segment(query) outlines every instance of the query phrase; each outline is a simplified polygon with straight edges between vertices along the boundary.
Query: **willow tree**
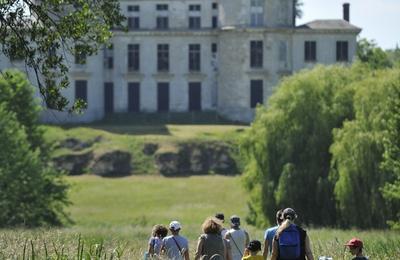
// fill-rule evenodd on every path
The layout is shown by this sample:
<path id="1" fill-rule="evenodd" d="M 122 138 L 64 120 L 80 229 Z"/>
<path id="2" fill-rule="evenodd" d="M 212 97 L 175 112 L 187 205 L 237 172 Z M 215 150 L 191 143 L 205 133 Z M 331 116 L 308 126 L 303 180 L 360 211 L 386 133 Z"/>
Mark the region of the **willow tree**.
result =
<path id="1" fill-rule="evenodd" d="M 259 107 L 254 121 L 251 128 L 242 141 L 242 150 L 247 162 L 245 173 L 245 184 L 251 195 L 249 204 L 251 212 L 249 218 L 250 222 L 259 225 L 265 224 L 266 220 L 273 223 L 276 210 L 283 207 L 292 207 L 296 209 L 303 222 L 319 225 L 333 225 L 335 221 L 335 201 L 333 195 L 334 184 L 329 177 L 331 157 L 329 150 L 333 140 L 332 129 L 341 127 L 344 120 L 351 120 L 354 115 L 352 102 L 354 91 L 351 83 L 360 79 L 364 73 L 354 72 L 363 69 L 357 66 L 351 68 L 335 66 L 325 67 L 319 66 L 312 70 L 303 72 L 286 79 L 278 86 L 277 90 L 269 100 L 267 108 Z"/>
<path id="2" fill-rule="evenodd" d="M 400 89 L 400 70 L 384 70 L 376 72 L 371 76 L 355 84 L 356 92 L 354 102 L 355 118 L 345 123 L 343 127 L 334 131 L 334 142 L 331 149 L 333 155 L 332 162 L 334 169 L 331 176 L 335 181 L 335 194 L 340 226 L 366 228 L 375 227 L 379 228 L 388 226 L 386 221 L 399 214 L 399 204 L 384 198 L 382 190 L 390 182 L 394 180 L 396 170 L 390 167 L 391 162 L 386 170 L 381 167 L 384 159 L 385 149 L 392 152 L 387 159 L 394 159 L 393 163 L 398 165 L 399 158 L 394 157 L 397 153 L 399 136 L 392 136 L 397 130 L 388 128 L 399 116 L 398 112 L 393 113 L 393 108 L 389 105 L 388 100 L 395 98 L 397 103 L 394 88 Z M 394 149 L 385 148 L 385 141 L 392 138 Z"/>

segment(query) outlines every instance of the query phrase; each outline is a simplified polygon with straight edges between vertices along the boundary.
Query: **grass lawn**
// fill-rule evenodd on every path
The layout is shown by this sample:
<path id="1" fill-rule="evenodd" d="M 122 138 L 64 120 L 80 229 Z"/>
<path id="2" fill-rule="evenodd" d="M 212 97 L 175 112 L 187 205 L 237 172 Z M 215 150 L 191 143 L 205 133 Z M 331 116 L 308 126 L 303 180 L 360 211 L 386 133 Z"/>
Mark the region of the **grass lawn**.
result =
<path id="1" fill-rule="evenodd" d="M 67 177 L 72 186 L 69 196 L 74 204 L 68 208 L 75 225 L 69 227 L 56 229 L 22 230 L 0 230 L 0 259 L 22 259 L 25 247 L 25 255 L 31 257 L 33 248 L 34 256 L 38 259 L 45 259 L 45 252 L 54 259 L 79 259 L 79 253 L 83 243 L 82 251 L 85 259 L 101 259 L 95 257 L 99 251 L 103 259 L 118 258 L 119 253 L 122 259 L 141 259 L 144 251 L 153 225 L 159 223 L 167 225 L 170 221 L 176 219 L 183 224 L 182 234 L 188 237 L 190 241 L 190 252 L 193 257 L 197 238 L 201 232 L 201 224 L 206 217 L 218 212 L 224 212 L 226 216 L 237 214 L 243 217 L 247 214 L 246 201 L 248 197 L 241 187 L 239 177 L 209 176 L 199 176 L 183 178 L 166 178 L 158 176 L 135 176 L 123 178 L 107 179 L 94 176 Z M 349 253 L 344 251 L 344 243 L 352 237 L 357 236 L 364 240 L 366 255 L 373 259 L 391 260 L 400 258 L 400 232 L 372 230 L 367 231 L 353 230 L 317 229 L 307 228 L 315 257 L 326 255 L 331 256 L 335 259 L 351 259 Z M 243 220 L 243 227 L 248 230 L 252 239 L 263 239 L 264 230 L 249 226 Z M 78 237 L 82 236 L 81 243 Z"/>

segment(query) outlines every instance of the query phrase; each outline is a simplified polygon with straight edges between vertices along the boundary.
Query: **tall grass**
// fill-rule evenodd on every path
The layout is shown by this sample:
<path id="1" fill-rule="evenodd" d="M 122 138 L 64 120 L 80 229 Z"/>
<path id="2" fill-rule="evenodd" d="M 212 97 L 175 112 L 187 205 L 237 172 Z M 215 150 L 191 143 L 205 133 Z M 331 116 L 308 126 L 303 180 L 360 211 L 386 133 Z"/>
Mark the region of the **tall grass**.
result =
<path id="1" fill-rule="evenodd" d="M 71 216 L 76 224 L 67 228 L 26 230 L 24 229 L 0 230 L 0 259 L 142 259 L 146 249 L 152 226 L 159 223 L 167 225 L 171 220 L 177 219 L 183 224 L 182 235 L 188 237 L 190 244 L 190 255 L 193 256 L 198 237 L 201 232 L 201 224 L 205 218 L 218 212 L 224 212 L 227 217 L 234 214 L 244 217 L 247 213 L 247 196 L 241 187 L 239 177 L 207 176 L 201 176 L 182 178 L 165 178 L 153 176 L 137 176 L 114 179 L 106 179 L 93 176 L 69 177 L 68 179 L 73 186 L 70 195 L 73 204 L 70 209 Z M 351 259 L 350 253 L 344 251 L 344 243 L 356 235 L 365 242 L 365 253 L 371 259 L 393 260 L 400 259 L 400 233 L 391 231 L 373 231 L 322 229 L 307 229 L 311 240 L 314 256 L 330 255 L 334 259 Z M 248 226 L 243 220 L 243 228 L 248 231 L 252 239 L 263 240 L 264 230 Z"/>

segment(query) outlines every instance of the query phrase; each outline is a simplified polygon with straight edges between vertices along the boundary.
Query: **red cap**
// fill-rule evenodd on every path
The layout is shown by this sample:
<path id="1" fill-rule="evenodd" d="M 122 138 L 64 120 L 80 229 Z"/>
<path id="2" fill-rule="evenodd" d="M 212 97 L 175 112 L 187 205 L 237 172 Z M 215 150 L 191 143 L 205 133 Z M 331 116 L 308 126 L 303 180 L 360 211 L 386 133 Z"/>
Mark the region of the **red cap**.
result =
<path id="1" fill-rule="evenodd" d="M 348 246 L 357 247 L 361 247 L 361 248 L 363 247 L 363 243 L 360 239 L 356 238 L 352 238 L 352 239 L 348 241 L 345 245 Z"/>

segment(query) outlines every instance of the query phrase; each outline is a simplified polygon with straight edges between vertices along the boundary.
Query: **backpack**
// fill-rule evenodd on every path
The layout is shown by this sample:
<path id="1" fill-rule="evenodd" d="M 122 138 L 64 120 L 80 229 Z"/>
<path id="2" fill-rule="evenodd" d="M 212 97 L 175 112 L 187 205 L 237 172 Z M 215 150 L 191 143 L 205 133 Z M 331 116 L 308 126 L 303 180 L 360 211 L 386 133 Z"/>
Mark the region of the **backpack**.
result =
<path id="1" fill-rule="evenodd" d="M 299 258 L 301 254 L 301 250 L 300 233 L 296 225 L 291 224 L 288 228 L 287 228 L 280 234 L 278 242 L 279 250 L 279 258 L 282 259 L 297 259 Z"/>

